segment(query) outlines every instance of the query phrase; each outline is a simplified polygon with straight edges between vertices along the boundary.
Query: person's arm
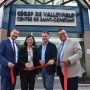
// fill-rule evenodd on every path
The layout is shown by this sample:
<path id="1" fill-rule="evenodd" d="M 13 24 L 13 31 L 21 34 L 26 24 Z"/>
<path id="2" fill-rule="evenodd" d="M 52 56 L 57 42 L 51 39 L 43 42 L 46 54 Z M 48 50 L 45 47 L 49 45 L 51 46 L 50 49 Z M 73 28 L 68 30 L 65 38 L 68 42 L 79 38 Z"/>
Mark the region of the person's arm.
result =
<path id="1" fill-rule="evenodd" d="M 22 59 L 24 59 L 23 48 L 24 47 L 21 47 L 18 52 L 18 61 L 21 66 L 25 67 L 25 61 Z"/>
<path id="2" fill-rule="evenodd" d="M 46 62 L 43 62 L 43 60 L 41 60 L 41 44 L 38 49 L 38 60 L 40 65 L 42 65 Z"/>
<path id="3" fill-rule="evenodd" d="M 0 63 L 4 65 L 8 66 L 8 61 L 5 57 L 5 49 L 6 51 L 5 41 L 2 41 L 0 44 Z"/>
<path id="4" fill-rule="evenodd" d="M 34 58 L 33 62 L 34 60 L 33 64 L 34 62 L 34 67 L 40 66 L 39 57 L 39 55 L 38 48 L 35 48 L 33 49 L 35 53 L 34 53 L 33 57 L 34 55 L 33 59 Z M 36 79 L 38 77 L 41 69 L 37 68 L 39 69 L 35 69 L 36 71 Z"/>
<path id="5" fill-rule="evenodd" d="M 55 44 L 52 44 L 52 50 L 51 51 L 52 55 L 52 59 L 49 60 L 47 64 L 52 65 L 56 63 L 57 57 L 57 49 Z"/>
<path id="6" fill-rule="evenodd" d="M 73 48 L 73 55 L 68 58 L 68 59 L 70 62 L 72 64 L 76 62 L 78 61 L 76 60 L 80 60 L 82 56 L 82 50 L 79 42 L 75 42 Z"/>

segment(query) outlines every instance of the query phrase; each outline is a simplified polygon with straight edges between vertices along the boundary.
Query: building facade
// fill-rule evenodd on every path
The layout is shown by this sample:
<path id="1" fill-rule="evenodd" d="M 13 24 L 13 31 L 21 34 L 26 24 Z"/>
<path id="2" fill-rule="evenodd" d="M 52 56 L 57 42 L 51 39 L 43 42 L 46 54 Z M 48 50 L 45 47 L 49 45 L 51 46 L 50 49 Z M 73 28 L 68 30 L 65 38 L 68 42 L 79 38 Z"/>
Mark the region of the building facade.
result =
<path id="1" fill-rule="evenodd" d="M 83 56 L 81 60 L 82 68 L 85 72 L 85 77 L 90 77 L 90 42 L 89 35 L 90 37 L 89 21 L 88 10 L 87 8 L 83 8 L 82 5 L 74 1 L 71 2 L 70 0 L 24 0 L 24 2 L 21 0 L 17 0 L 14 2 L 10 1 L 12 2 L 8 1 L 4 7 L 3 19 L 1 31 L 0 29 L 0 39 L 4 39 L 5 37 L 9 36 L 10 30 L 15 27 L 17 27 L 20 31 L 20 36 L 17 40 L 17 41 L 20 45 L 23 44 L 24 37 L 29 34 L 33 34 L 35 37 L 38 44 L 40 44 L 41 38 L 41 32 L 44 31 L 49 31 L 51 35 L 51 41 L 55 43 L 58 47 L 59 42 L 57 33 L 59 29 L 63 27 L 69 33 L 69 37 L 71 38 L 79 41 L 82 47 L 83 52 Z"/>

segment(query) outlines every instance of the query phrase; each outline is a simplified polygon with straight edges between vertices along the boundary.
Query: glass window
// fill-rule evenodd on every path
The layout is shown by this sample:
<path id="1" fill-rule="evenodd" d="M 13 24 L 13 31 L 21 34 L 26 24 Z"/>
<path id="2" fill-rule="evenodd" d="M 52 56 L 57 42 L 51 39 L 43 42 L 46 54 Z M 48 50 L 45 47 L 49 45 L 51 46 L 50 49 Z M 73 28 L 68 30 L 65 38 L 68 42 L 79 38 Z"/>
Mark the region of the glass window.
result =
<path id="1" fill-rule="evenodd" d="M 68 36 L 71 38 L 83 38 L 83 34 L 79 33 L 68 33 Z"/>
<path id="2" fill-rule="evenodd" d="M 61 5 L 62 4 L 66 6 L 77 6 L 77 3 L 75 1 L 71 1 L 71 0 L 36 0 L 35 2 L 36 2 L 36 4 L 45 4 L 45 5 Z M 65 3 L 65 4 L 64 4 Z"/>
<path id="3" fill-rule="evenodd" d="M 26 36 L 30 34 L 31 34 L 35 37 L 35 41 L 36 41 L 38 45 L 40 45 L 42 41 L 41 34 L 42 36 L 42 32 L 20 32 L 20 36 L 17 40 L 17 42 L 21 45 L 22 45 L 24 41 Z M 58 37 L 58 32 L 49 32 L 50 34 L 50 41 L 54 43 L 58 46 L 60 42 L 59 38 Z M 79 33 L 68 33 L 68 36 L 73 39 L 79 41 L 83 41 L 83 34 Z"/>
<path id="4" fill-rule="evenodd" d="M 25 37 L 30 34 L 32 34 L 32 32 L 20 32 L 20 37 Z"/>
<path id="5" fill-rule="evenodd" d="M 72 1 L 70 2 L 65 4 L 65 6 L 77 6 L 77 5 L 76 1 Z"/>

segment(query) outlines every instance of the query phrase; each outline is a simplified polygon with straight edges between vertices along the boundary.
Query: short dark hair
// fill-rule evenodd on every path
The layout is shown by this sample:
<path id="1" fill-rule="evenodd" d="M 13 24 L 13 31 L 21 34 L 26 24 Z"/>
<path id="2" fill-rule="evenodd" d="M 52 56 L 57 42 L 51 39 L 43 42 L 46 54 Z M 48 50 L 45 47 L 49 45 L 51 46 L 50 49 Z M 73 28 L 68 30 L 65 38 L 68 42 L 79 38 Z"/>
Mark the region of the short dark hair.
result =
<path id="1" fill-rule="evenodd" d="M 15 27 L 10 30 L 13 31 L 14 29 L 18 31 L 20 30 L 16 27 Z"/>
<path id="2" fill-rule="evenodd" d="M 63 27 L 59 29 L 58 32 L 62 30 L 65 30 Z"/>
<path id="3" fill-rule="evenodd" d="M 49 32 L 47 31 L 43 31 L 42 34 L 45 33 L 49 35 Z"/>
<path id="4" fill-rule="evenodd" d="M 33 41 L 34 41 L 32 45 L 33 46 L 35 46 L 35 40 L 33 35 L 30 35 L 26 36 L 26 38 L 24 42 L 24 45 L 26 48 L 27 44 L 26 40 L 31 37 L 32 37 Z"/>

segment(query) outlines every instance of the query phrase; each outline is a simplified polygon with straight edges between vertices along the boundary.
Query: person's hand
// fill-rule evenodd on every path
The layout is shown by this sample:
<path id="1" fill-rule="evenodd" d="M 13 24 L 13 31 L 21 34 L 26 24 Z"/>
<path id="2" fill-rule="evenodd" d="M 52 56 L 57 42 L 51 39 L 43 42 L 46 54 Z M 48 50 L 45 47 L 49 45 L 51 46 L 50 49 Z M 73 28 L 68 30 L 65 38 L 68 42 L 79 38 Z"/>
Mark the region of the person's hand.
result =
<path id="1" fill-rule="evenodd" d="M 47 64 L 49 65 L 53 65 L 54 64 L 54 60 L 52 59 L 50 60 L 49 60 Z"/>
<path id="2" fill-rule="evenodd" d="M 9 68 L 13 68 L 14 66 L 14 64 L 10 62 L 8 62 L 8 66 Z"/>
<path id="3" fill-rule="evenodd" d="M 34 70 L 33 64 L 32 66 L 29 62 L 25 64 L 25 70 Z"/>
<path id="4" fill-rule="evenodd" d="M 61 61 L 64 65 L 69 65 L 70 63 L 69 59 L 66 59 Z"/>
<path id="5" fill-rule="evenodd" d="M 42 60 L 39 60 L 41 66 L 42 65 L 46 63 Z"/>
<path id="6" fill-rule="evenodd" d="M 26 70 L 30 69 L 30 64 L 29 63 L 25 63 L 25 69 L 28 69 Z"/>
<path id="7" fill-rule="evenodd" d="M 34 70 L 34 67 L 33 66 L 29 66 L 31 67 L 27 70 Z"/>

